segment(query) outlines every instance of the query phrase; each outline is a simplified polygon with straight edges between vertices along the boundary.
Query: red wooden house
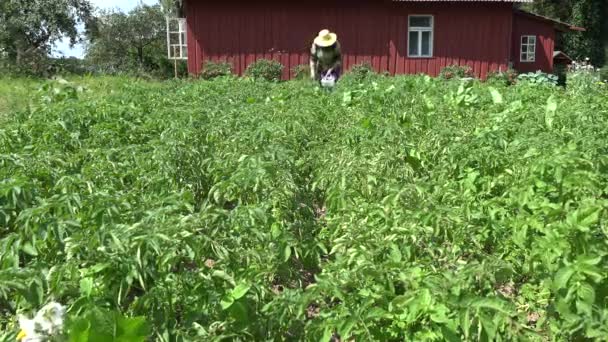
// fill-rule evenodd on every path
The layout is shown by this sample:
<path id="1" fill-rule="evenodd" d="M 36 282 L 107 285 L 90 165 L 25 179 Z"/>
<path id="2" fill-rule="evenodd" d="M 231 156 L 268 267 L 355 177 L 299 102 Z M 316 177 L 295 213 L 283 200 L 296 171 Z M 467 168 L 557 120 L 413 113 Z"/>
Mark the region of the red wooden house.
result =
<path id="1" fill-rule="evenodd" d="M 541 70 L 545 72 L 552 72 L 556 31 L 578 29 L 563 23 L 516 9 L 515 3 L 532 0 L 470 0 L 466 1 L 432 0 L 311 0 L 307 1 L 267 0 L 254 1 L 232 0 L 215 1 L 207 0 L 183 0 L 187 26 L 188 66 L 190 73 L 198 75 L 205 60 L 226 61 L 232 63 L 235 72 L 241 75 L 249 64 L 259 59 L 273 59 L 281 62 L 285 67 L 283 78 L 290 79 L 292 67 L 308 63 L 310 44 L 319 31 L 326 28 L 337 33 L 342 46 L 345 69 L 363 62 L 370 62 L 376 71 L 394 74 L 424 73 L 435 76 L 447 65 L 469 65 L 477 77 L 485 78 L 488 72 L 503 70 L 512 67 L 521 72 Z"/>

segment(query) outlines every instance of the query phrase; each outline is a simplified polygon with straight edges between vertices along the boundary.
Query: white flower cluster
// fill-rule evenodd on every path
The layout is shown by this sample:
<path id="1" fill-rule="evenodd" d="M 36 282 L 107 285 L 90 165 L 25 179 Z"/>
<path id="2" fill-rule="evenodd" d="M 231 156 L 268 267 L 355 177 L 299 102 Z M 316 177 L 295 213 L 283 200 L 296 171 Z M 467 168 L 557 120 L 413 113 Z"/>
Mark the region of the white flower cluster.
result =
<path id="1" fill-rule="evenodd" d="M 19 317 L 20 330 L 17 340 L 24 342 L 43 342 L 62 333 L 64 322 L 65 308 L 60 304 L 53 302 L 46 305 L 41 309 L 37 313 L 33 319 L 22 316 Z"/>
<path id="2" fill-rule="evenodd" d="M 570 70 L 570 71 L 577 72 L 599 72 L 600 70 L 599 68 L 595 68 L 590 62 L 590 58 L 585 58 L 585 60 L 583 61 L 573 61 L 571 65 L 569 66 Z"/>

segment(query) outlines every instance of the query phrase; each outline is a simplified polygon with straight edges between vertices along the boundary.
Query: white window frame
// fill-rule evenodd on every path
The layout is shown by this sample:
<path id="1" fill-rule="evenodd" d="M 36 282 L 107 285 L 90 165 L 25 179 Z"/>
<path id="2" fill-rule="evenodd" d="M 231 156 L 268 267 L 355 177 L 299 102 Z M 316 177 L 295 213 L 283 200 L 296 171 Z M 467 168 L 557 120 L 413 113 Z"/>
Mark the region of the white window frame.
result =
<path id="1" fill-rule="evenodd" d="M 173 60 L 188 60 L 187 51 L 187 23 L 185 18 L 167 17 L 166 20 L 167 42 L 167 55 L 168 59 Z M 178 41 L 171 41 L 171 34 L 178 34 Z M 178 29 L 178 31 L 171 31 L 172 23 L 177 23 L 175 25 Z"/>
<path id="2" fill-rule="evenodd" d="M 408 58 L 432 58 L 434 51 L 434 15 L 426 14 L 416 14 L 412 15 L 408 15 L 408 20 L 407 43 L 407 54 Z M 414 55 L 410 54 L 410 32 L 418 32 L 418 54 Z M 430 18 L 430 27 L 422 27 L 410 26 L 411 20 L 414 17 L 421 17 Z M 429 55 L 422 55 L 422 32 L 430 32 L 430 38 Z"/>
<path id="3" fill-rule="evenodd" d="M 520 39 L 520 62 L 525 63 L 534 63 L 536 60 L 536 53 L 537 37 L 534 35 L 522 35 Z M 524 38 L 527 38 L 527 43 L 524 44 Z M 533 39 L 533 43 L 529 42 Z"/>

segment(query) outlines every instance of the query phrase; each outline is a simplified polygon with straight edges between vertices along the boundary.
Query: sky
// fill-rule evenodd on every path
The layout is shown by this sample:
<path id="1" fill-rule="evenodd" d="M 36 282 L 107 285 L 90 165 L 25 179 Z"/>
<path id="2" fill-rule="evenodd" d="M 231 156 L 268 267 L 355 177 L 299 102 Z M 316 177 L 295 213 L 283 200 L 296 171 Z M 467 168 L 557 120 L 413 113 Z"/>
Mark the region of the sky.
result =
<path id="1" fill-rule="evenodd" d="M 153 4 L 157 3 L 157 0 L 91 0 L 91 3 L 98 8 L 107 9 L 114 9 L 127 12 L 135 7 L 138 3 L 142 2 L 146 4 Z M 61 56 L 82 58 L 84 53 L 84 49 L 82 45 L 78 44 L 72 48 L 69 47 L 69 39 L 64 39 L 57 42 L 53 51 L 53 56 Z"/>

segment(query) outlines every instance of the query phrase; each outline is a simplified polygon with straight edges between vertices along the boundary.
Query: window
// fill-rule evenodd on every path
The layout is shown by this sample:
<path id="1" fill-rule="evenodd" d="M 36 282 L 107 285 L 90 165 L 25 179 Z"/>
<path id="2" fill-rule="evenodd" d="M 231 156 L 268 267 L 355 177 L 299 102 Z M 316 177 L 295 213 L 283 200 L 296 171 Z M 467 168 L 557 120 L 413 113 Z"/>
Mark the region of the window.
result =
<path id="1" fill-rule="evenodd" d="M 535 62 L 536 48 L 536 36 L 525 35 L 521 37 L 521 43 L 520 62 Z"/>
<path id="2" fill-rule="evenodd" d="M 429 15 L 417 15 L 413 16 L 409 16 L 408 31 L 408 57 L 432 57 L 433 53 L 433 16 Z"/>
<path id="3" fill-rule="evenodd" d="M 168 59 L 187 59 L 187 49 L 186 26 L 186 20 L 183 18 L 171 18 L 167 17 L 167 37 Z"/>

